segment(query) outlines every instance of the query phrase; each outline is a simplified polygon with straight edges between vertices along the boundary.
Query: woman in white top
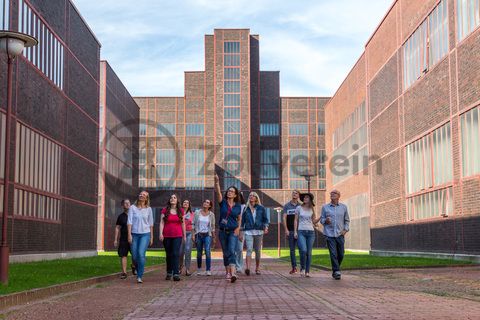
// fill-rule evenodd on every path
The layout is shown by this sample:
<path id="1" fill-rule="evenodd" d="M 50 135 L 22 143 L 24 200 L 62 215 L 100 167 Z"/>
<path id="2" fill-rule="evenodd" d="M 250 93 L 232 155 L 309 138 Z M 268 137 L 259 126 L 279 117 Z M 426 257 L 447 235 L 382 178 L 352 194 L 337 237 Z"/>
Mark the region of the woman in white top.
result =
<path id="1" fill-rule="evenodd" d="M 211 248 L 212 242 L 215 243 L 215 216 L 211 209 L 213 206 L 212 200 L 207 199 L 203 201 L 202 209 L 196 210 L 193 220 L 192 229 L 192 241 L 196 243 L 197 253 L 197 275 L 203 275 L 211 276 Z M 206 269 L 205 273 L 202 273 L 202 257 L 203 249 L 205 249 L 206 263 Z"/>
<path id="2" fill-rule="evenodd" d="M 315 231 L 314 226 L 319 222 L 320 218 L 316 214 L 314 208 L 315 207 L 313 194 L 309 193 L 304 193 L 300 195 L 300 199 L 303 203 L 302 205 L 297 207 L 296 210 L 294 224 L 295 236 L 298 240 L 298 245 L 300 256 L 301 268 L 300 275 L 302 276 L 309 277 L 310 268 L 312 256 L 312 250 L 315 239 Z"/>
<path id="3" fill-rule="evenodd" d="M 139 195 L 137 200 L 134 205 L 131 205 L 129 209 L 127 225 L 128 231 L 128 241 L 131 245 L 131 249 L 133 260 L 137 262 L 138 266 L 137 273 L 137 283 L 143 283 L 142 279 L 146 258 L 146 252 L 148 247 L 152 245 L 153 241 L 153 214 L 150 205 L 149 193 L 143 190 Z"/>

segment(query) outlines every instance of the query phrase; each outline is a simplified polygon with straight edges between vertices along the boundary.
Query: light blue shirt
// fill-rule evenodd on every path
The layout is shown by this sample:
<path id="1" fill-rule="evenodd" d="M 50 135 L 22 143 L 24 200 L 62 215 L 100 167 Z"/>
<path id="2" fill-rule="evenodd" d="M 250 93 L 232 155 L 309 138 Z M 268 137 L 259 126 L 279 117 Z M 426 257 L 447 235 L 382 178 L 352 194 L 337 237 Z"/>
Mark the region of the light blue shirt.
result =
<path id="1" fill-rule="evenodd" d="M 347 206 L 339 202 L 337 206 L 332 203 L 329 203 L 322 206 L 321 217 L 320 222 L 324 227 L 324 235 L 328 237 L 340 237 L 342 230 L 349 231 L 349 223 L 350 221 Z M 330 224 L 326 224 L 326 218 L 330 216 Z"/>
<path id="2" fill-rule="evenodd" d="M 139 208 L 132 204 L 129 209 L 128 220 L 127 224 L 132 226 L 131 232 L 137 234 L 144 234 L 150 232 L 150 227 L 153 227 L 153 213 L 151 207 L 143 208 Z"/>

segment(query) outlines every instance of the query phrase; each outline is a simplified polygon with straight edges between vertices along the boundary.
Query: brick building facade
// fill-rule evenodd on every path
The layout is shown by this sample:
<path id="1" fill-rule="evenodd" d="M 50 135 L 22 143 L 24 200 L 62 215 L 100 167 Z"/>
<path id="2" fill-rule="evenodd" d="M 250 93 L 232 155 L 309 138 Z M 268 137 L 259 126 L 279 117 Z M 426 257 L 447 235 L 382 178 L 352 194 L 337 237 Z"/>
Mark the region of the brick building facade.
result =
<path id="1" fill-rule="evenodd" d="M 114 241 L 116 220 L 121 211 L 120 207 L 122 199 L 130 199 L 132 203 L 134 198 L 138 191 L 139 110 L 138 106 L 106 60 L 100 61 L 100 108 L 99 127 L 100 131 L 98 193 L 97 250 L 114 249 L 113 245 Z"/>
<path id="2" fill-rule="evenodd" d="M 189 198 L 195 208 L 200 207 L 203 199 L 214 197 L 213 189 L 214 173 L 219 175 L 222 189 L 232 185 L 237 186 L 247 198 L 250 189 L 258 192 L 271 217 L 271 223 L 277 223 L 277 214 L 273 209 L 286 203 L 290 198 L 292 189 L 307 190 L 307 183 L 301 174 L 309 171 L 315 174 L 311 182 L 311 189 L 318 200 L 324 199 L 325 179 L 325 166 L 318 161 L 324 156 L 324 106 L 329 98 L 285 98 L 280 96 L 279 72 L 261 71 L 259 63 L 259 36 L 250 34 L 249 29 L 214 29 L 214 35 L 205 35 L 205 71 L 185 72 L 185 97 L 139 97 L 135 99 L 140 107 L 140 137 L 139 186 L 150 191 L 158 222 L 158 210 L 166 204 L 170 194 L 176 192 L 182 199 Z M 277 228 L 273 227 L 265 239 L 266 245 L 272 246 L 277 244 Z M 282 231 L 282 245 L 285 238 Z"/>
<path id="3" fill-rule="evenodd" d="M 24 32 L 40 40 L 38 46 L 24 50 L 24 54 L 15 60 L 13 74 L 13 115 L 11 141 L 5 141 L 6 75 L 7 64 L 5 55 L 0 55 L 0 107 L 2 140 L 1 147 L 1 173 L 2 191 L 5 174 L 10 174 L 8 234 L 10 251 L 15 254 L 63 252 L 96 252 L 98 149 L 99 61 L 100 45 L 72 3 L 67 0 L 44 1 L 34 0 L 1 0 L 0 10 L 2 29 Z M 5 147 L 11 148 L 11 172 L 3 172 Z"/>
<path id="4" fill-rule="evenodd" d="M 480 46 L 479 15 L 479 2 L 455 0 L 429 1 L 397 0 L 392 6 L 366 45 L 364 52 L 335 95 L 326 107 L 327 131 L 327 154 L 332 154 L 344 146 L 352 155 L 365 144 L 369 161 L 354 175 L 327 174 L 327 185 L 344 191 L 343 199 L 357 204 L 360 197 L 365 197 L 368 210 L 362 210 L 358 219 L 369 219 L 370 232 L 365 232 L 362 223 L 360 241 L 352 241 L 360 235 L 351 232 L 351 248 L 360 243 L 361 248 L 379 251 L 436 252 L 455 254 L 480 254 L 480 234 L 477 229 L 480 224 L 480 156 L 479 149 L 480 61 L 477 56 Z M 361 104 L 365 106 L 358 115 L 354 113 Z M 355 143 L 360 148 L 354 152 Z M 346 118 L 353 116 L 353 122 Z"/>

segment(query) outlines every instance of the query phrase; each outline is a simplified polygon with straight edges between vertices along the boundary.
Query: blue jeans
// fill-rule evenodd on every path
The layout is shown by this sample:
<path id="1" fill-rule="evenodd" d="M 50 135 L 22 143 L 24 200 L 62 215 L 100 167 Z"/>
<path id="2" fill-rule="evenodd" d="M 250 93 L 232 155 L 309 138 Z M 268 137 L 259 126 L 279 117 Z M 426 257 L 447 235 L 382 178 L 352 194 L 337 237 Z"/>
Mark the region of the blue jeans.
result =
<path id="1" fill-rule="evenodd" d="M 207 234 L 204 234 L 198 233 L 195 237 L 197 252 L 197 265 L 198 269 L 202 269 L 202 257 L 203 249 L 205 249 L 206 261 L 206 271 L 210 271 L 211 269 L 211 245 L 212 237 Z"/>
<path id="2" fill-rule="evenodd" d="M 290 253 L 290 257 L 292 268 L 292 269 L 297 267 L 296 256 L 296 251 L 297 239 L 295 239 L 294 235 L 294 231 L 289 231 L 288 241 L 289 243 Z"/>
<path id="3" fill-rule="evenodd" d="M 244 238 L 242 241 L 238 240 L 236 245 L 235 254 L 236 258 L 235 260 L 236 270 L 243 270 L 243 256 Z"/>
<path id="4" fill-rule="evenodd" d="M 132 241 L 131 250 L 133 259 L 137 264 L 137 277 L 142 278 L 146 261 L 146 252 L 149 245 L 150 239 L 150 233 L 138 234 L 132 232 Z"/>
<path id="5" fill-rule="evenodd" d="M 222 249 L 224 266 L 236 266 L 236 249 L 238 242 L 238 237 L 234 233 L 234 231 L 230 231 L 220 230 L 219 233 L 219 238 Z"/>
<path id="6" fill-rule="evenodd" d="M 332 271 L 333 273 L 341 271 L 340 270 L 340 266 L 343 260 L 344 256 L 344 245 L 345 241 L 344 236 L 341 236 L 337 237 L 326 237 L 327 246 L 329 250 L 331 263 L 332 267 Z"/>
<path id="7" fill-rule="evenodd" d="M 163 242 L 166 253 L 166 257 L 167 273 L 169 275 L 179 275 L 179 263 L 180 253 L 182 241 L 182 237 L 178 237 L 174 238 L 164 238 Z"/>
<path id="8" fill-rule="evenodd" d="M 192 245 L 191 232 L 187 230 L 186 235 L 186 241 L 182 243 L 181 247 L 180 262 L 180 266 L 185 266 L 186 270 L 190 270 L 191 260 Z"/>
<path id="9" fill-rule="evenodd" d="M 308 274 L 310 270 L 311 261 L 312 257 L 312 250 L 315 239 L 315 231 L 303 230 L 298 230 L 298 245 L 300 253 L 301 270 L 304 270 Z"/>

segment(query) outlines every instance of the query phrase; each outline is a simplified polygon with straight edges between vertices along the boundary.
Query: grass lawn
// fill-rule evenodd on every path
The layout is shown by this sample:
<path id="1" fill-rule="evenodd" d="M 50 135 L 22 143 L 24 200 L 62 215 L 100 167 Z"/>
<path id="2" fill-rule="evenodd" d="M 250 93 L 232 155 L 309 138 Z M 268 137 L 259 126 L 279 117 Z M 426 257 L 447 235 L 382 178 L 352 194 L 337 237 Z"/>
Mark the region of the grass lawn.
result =
<path id="1" fill-rule="evenodd" d="M 9 267 L 9 286 L 0 285 L 0 295 L 38 288 L 100 276 L 121 272 L 120 258 L 118 256 L 116 251 L 104 252 L 95 257 L 68 259 L 23 263 L 12 263 Z M 147 251 L 147 267 L 152 265 L 164 263 L 165 259 L 165 251 Z M 127 265 L 130 266 L 130 257 Z"/>
<path id="2" fill-rule="evenodd" d="M 351 269 L 393 268 L 426 267 L 472 264 L 470 261 L 463 261 L 448 259 L 425 258 L 409 257 L 385 257 L 373 256 L 365 252 L 354 252 L 346 250 L 344 260 L 342 263 L 342 269 L 346 270 Z M 331 267 L 328 249 L 313 249 L 312 258 L 312 265 L 322 266 L 327 268 Z M 265 254 L 275 258 L 278 256 L 278 249 L 264 249 L 263 251 Z M 289 253 L 289 249 L 281 249 L 281 260 L 290 261 Z M 299 263 L 298 249 L 297 251 L 297 265 Z"/>

